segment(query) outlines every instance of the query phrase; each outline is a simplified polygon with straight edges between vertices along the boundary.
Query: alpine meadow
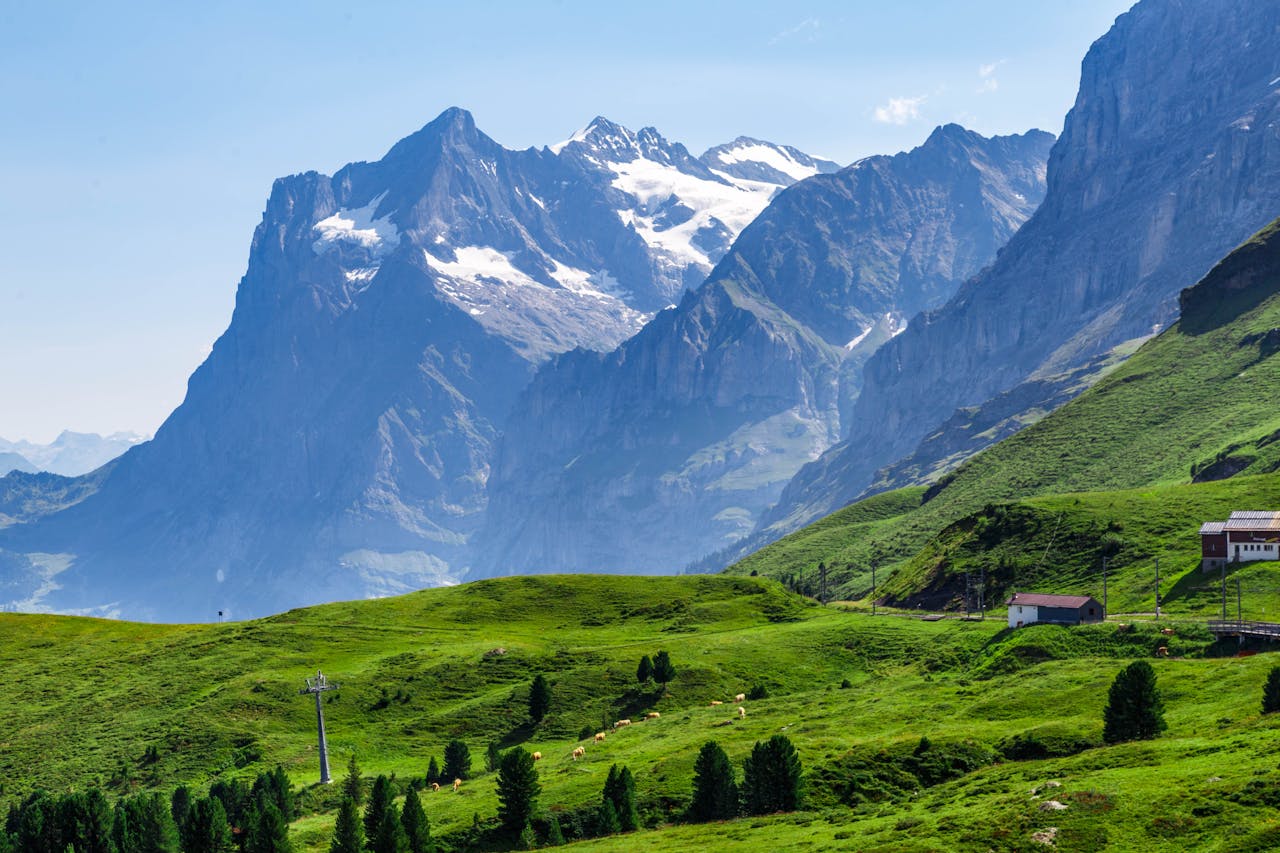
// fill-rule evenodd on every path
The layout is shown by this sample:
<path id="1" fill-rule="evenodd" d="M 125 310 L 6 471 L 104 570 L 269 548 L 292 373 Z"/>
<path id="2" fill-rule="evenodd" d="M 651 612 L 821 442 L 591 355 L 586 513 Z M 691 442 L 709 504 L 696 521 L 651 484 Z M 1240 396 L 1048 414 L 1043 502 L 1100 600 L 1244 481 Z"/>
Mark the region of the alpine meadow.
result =
<path id="1" fill-rule="evenodd" d="M 100 249 L 54 253 L 8 212 L 15 317 L 47 303 L 99 312 L 101 329 L 41 330 L 0 397 L 0 623 L 0 853 L 452 853 L 563 848 L 587 851 L 1274 851 L 1280 845 L 1280 417 L 1270 390 L 1280 369 L 1280 11 L 1267 0 L 1091 0 L 1068 13 L 996 0 L 964 11 L 930 1 L 927 14 L 818 0 L 808 12 L 766 3 L 644 9 L 390 4 L 380 12 L 253 8 L 237 2 L 193 15 L 76 8 L 14 10 L 5 110 L 19 119 L 12 186 L 68 187 L 56 217 L 39 197 L 17 206 Z M 179 334 L 159 306 L 214 266 L 224 207 L 254 168 L 333 160 L 397 122 L 419 122 L 437 116 L 372 159 L 276 178 L 254 230 L 228 317 L 162 422 L 108 420 L 143 398 L 86 391 L 95 350 L 144 341 L 111 326 L 108 300 L 141 293 L 157 303 L 142 325 Z M 217 175 L 185 214 L 130 208 L 120 176 L 157 181 L 189 156 Z M 598 115 L 559 143 L 508 147 L 586 98 L 632 126 Z M 92 133 L 35 144 L 68 103 L 95 104 Z M 1076 95 L 1059 128 L 1031 124 L 1066 70 Z M 257 60 L 236 70 L 223 55 L 270 35 Z M 148 394 L 154 354 L 119 377 Z M 90 433 L 66 421 L 73 404 L 101 408 Z M 839 161 L 819 155 L 827 133 L 851 138 Z M 44 293 L 17 242 L 48 267 Z M 792 132 L 797 146 L 744 133 Z M 201 258 L 180 240 L 201 228 Z M 1084 21 L 1111 22 L 1070 42 Z"/>

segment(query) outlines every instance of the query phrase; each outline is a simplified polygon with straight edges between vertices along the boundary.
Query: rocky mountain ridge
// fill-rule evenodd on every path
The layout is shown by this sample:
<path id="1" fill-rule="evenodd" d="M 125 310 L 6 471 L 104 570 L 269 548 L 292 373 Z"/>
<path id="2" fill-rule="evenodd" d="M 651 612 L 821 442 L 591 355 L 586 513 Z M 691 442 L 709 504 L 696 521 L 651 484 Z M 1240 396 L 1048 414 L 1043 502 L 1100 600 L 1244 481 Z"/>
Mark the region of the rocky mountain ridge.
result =
<path id="1" fill-rule="evenodd" d="M 785 183 L 740 179 L 714 170 L 649 127 L 636 133 L 600 118 L 560 146 L 511 151 L 480 132 L 468 112 L 451 108 L 373 162 L 352 163 L 331 176 L 310 172 L 277 180 L 257 228 L 229 327 L 191 378 L 185 400 L 148 443 L 133 448 L 85 488 L 35 479 L 5 480 L 15 508 L 0 536 L 0 577 L 7 605 L 172 620 L 270 612 L 304 603 L 381 594 L 450 582 L 468 566 L 470 542 L 486 506 L 490 459 L 499 424 L 539 362 L 573 347 L 610 349 L 707 274 L 742 228 Z"/>
<path id="2" fill-rule="evenodd" d="M 540 571 L 672 571 L 745 535 L 797 469 L 839 439 L 867 355 L 904 328 L 906 318 L 945 300 L 963 279 L 985 265 L 1041 200 L 1050 134 L 1039 132 L 989 139 L 955 125 L 946 125 L 910 153 L 867 158 L 843 171 L 812 177 L 786 190 L 743 233 L 703 286 L 611 353 L 570 351 L 539 371 L 506 423 L 491 478 L 491 502 L 472 576 Z"/>
<path id="3" fill-rule="evenodd" d="M 1034 420 L 1089 385 L 1112 354 L 1121 355 L 1175 318 L 1178 292 L 1198 279 L 1216 260 L 1275 216 L 1280 180 L 1280 31 L 1269 4 L 1243 0 L 1210 5 L 1180 0 L 1145 0 L 1118 18 L 1112 30 L 1095 43 L 1084 60 L 1079 95 L 1050 158 L 1046 201 L 1003 251 L 993 266 L 965 284 L 947 304 L 924 315 L 867 362 L 866 383 L 844 440 L 800 472 L 742 549 L 742 553 L 875 490 L 939 475 L 991 441 Z M 899 478 L 884 468 L 909 455 Z"/>

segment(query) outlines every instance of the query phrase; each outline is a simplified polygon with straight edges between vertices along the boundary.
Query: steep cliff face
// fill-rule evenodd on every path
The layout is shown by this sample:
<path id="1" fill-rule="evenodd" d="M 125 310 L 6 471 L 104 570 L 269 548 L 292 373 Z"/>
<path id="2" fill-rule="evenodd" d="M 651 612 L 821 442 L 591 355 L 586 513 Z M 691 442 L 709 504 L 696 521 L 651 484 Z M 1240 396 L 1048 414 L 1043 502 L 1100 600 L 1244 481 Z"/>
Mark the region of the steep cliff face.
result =
<path id="1" fill-rule="evenodd" d="M 989 140 L 951 124 L 938 129 L 916 150 L 895 156 L 868 158 L 839 173 L 814 176 L 783 192 L 741 236 L 704 285 L 610 354 L 570 352 L 542 368 L 508 420 L 491 481 L 491 503 L 473 575 L 560 570 L 671 571 L 744 535 L 798 467 L 839 438 L 864 358 L 900 330 L 906 316 L 942 302 L 964 278 L 988 262 L 1041 200 L 1051 135 L 1041 132 Z"/>
<path id="2" fill-rule="evenodd" d="M 962 409 L 1000 397 L 984 417 L 1017 399 L 1020 411 L 999 414 L 1004 424 L 1026 422 L 1087 386 L 1088 364 L 1127 342 L 1151 335 L 1175 317 L 1177 292 L 1194 282 L 1216 260 L 1275 215 L 1280 176 L 1280 27 L 1271 4 L 1245 0 L 1208 4 L 1178 0 L 1146 0 L 1121 17 L 1084 59 L 1079 95 L 1051 155 L 1046 200 L 989 269 L 966 283 L 945 306 L 913 320 L 909 329 L 876 354 L 865 367 L 865 383 L 845 440 L 799 473 L 764 520 L 753 543 L 764 542 L 849 502 L 876 481 L 878 470 L 915 451 L 909 471 L 933 473 L 959 461 L 938 454 L 974 452 L 998 434 L 974 441 L 960 434 L 973 425 Z M 900 484 L 882 475 L 879 486 Z"/>
<path id="3" fill-rule="evenodd" d="M 277 180 L 256 233 L 230 325 L 190 380 L 186 399 L 155 435 L 83 486 L 13 480 L 13 511 L 5 508 L 0 536 L 0 604 L 167 619 L 207 619 L 219 610 L 247 616 L 337 598 L 382 594 L 450 582 L 469 564 L 469 544 L 486 506 L 490 460 L 498 425 L 539 362 L 573 347 L 611 349 L 708 272 L 741 229 L 785 183 L 740 180 L 716 171 L 649 128 L 636 133 L 601 119 L 555 147 L 511 152 L 480 132 L 466 111 L 451 109 L 372 163 L 353 163 L 331 176 L 310 173 Z"/>

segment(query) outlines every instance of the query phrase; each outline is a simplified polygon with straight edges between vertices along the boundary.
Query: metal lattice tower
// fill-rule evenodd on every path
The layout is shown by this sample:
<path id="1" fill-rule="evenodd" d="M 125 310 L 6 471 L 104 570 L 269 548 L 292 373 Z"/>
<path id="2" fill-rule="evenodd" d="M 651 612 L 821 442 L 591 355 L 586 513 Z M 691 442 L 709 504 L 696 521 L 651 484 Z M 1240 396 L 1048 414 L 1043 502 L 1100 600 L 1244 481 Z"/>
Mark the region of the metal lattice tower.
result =
<path id="1" fill-rule="evenodd" d="M 299 694 L 314 694 L 315 698 L 318 730 L 318 737 L 320 768 L 320 784 L 331 784 L 328 760 L 326 739 L 322 706 L 322 692 L 339 689 L 340 685 L 336 683 L 332 684 L 328 683 L 327 678 L 318 670 L 315 676 L 306 679 L 306 687 L 299 690 Z"/>

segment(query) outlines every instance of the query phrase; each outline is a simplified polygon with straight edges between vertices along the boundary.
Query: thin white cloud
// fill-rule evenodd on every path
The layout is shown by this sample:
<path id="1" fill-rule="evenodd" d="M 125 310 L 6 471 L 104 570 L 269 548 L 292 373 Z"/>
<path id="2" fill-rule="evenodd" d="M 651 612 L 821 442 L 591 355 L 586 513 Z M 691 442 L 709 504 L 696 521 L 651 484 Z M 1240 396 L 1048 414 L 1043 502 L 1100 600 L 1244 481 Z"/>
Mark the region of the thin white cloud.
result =
<path id="1" fill-rule="evenodd" d="M 807 36 L 806 41 L 815 41 L 822 26 L 821 20 L 811 17 L 803 20 L 796 25 L 783 30 L 777 33 L 770 39 L 769 44 L 774 45 L 785 40 L 801 36 Z"/>
<path id="2" fill-rule="evenodd" d="M 874 118 L 877 122 L 896 125 L 903 125 L 920 118 L 920 107 L 926 101 L 927 97 L 922 95 L 917 97 L 890 98 L 887 104 L 875 107 Z"/>
<path id="3" fill-rule="evenodd" d="M 975 93 L 982 94 L 997 91 L 999 87 L 999 80 L 994 76 L 997 69 L 1007 61 L 1002 59 L 996 62 L 981 64 L 978 68 L 978 75 L 981 82 Z"/>

